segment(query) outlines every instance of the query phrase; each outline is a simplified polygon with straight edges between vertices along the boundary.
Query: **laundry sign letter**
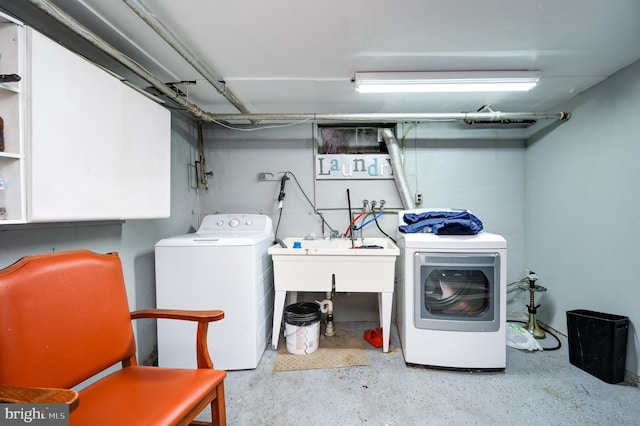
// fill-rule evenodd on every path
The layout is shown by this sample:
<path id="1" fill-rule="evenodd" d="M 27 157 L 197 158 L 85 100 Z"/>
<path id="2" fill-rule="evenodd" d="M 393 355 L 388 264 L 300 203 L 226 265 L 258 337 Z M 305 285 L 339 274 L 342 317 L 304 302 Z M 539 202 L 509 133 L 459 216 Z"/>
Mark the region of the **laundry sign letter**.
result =
<path id="1" fill-rule="evenodd" d="M 322 154 L 316 156 L 316 179 L 393 179 L 393 174 L 390 159 L 387 154 Z"/>

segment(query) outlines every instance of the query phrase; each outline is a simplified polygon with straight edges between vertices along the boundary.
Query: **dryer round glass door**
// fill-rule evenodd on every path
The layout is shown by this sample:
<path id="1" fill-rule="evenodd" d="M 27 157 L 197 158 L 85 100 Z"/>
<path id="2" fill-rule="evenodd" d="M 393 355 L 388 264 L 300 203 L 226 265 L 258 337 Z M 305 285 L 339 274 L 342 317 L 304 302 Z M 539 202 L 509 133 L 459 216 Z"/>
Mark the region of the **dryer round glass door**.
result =
<path id="1" fill-rule="evenodd" d="M 481 317 L 487 314 L 490 307 L 490 284 L 489 280 L 483 271 L 476 269 L 469 270 L 463 269 L 435 269 L 430 272 L 423 284 L 424 288 L 422 292 L 422 306 L 431 316 L 448 318 L 455 317 L 463 318 L 470 317 Z"/>
<path id="2" fill-rule="evenodd" d="M 414 302 L 414 320 L 416 328 L 438 330 L 463 331 L 495 331 L 499 329 L 500 323 L 499 301 L 500 295 L 499 289 L 500 257 L 498 253 L 416 253 L 414 259 L 415 265 Z"/>

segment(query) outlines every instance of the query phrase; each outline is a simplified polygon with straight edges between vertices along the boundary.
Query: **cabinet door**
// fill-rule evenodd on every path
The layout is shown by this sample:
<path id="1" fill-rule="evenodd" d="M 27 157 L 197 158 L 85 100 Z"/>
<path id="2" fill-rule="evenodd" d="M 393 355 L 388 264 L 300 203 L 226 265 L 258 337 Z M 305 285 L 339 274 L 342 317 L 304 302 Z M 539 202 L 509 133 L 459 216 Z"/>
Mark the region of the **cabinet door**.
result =
<path id="1" fill-rule="evenodd" d="M 120 137 L 122 133 L 121 108 L 122 83 L 82 58 L 31 29 L 27 40 L 30 51 L 29 78 L 30 112 L 27 127 L 30 131 L 30 158 L 31 162 L 29 211 L 30 221 L 52 221 L 95 220 L 119 218 L 121 210 L 119 175 L 122 170 L 117 166 L 122 157 Z"/>
<path id="2" fill-rule="evenodd" d="M 169 217 L 170 213 L 171 127 L 170 111 L 129 87 L 123 85 L 123 97 L 125 108 L 123 108 L 122 162 L 125 166 L 120 174 L 124 187 L 121 193 L 122 199 L 122 219 L 156 218 Z"/>

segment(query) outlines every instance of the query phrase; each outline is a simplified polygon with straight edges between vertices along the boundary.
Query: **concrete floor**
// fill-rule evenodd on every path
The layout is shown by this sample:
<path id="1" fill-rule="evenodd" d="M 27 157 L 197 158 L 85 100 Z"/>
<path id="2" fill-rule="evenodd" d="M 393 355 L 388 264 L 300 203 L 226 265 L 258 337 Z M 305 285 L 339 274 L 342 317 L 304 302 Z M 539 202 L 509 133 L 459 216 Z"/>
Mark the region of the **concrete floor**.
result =
<path id="1" fill-rule="evenodd" d="M 225 382 L 227 417 L 229 426 L 240 425 L 460 425 L 640 425 L 640 389 L 630 384 L 608 384 L 569 363 L 566 337 L 561 337 L 562 348 L 556 351 L 528 352 L 507 347 L 507 366 L 505 372 L 489 373 L 454 372 L 407 366 L 404 361 L 395 324 L 389 354 L 366 344 L 369 366 L 316 370 L 273 372 L 276 352 L 268 348 L 256 370 L 230 371 Z M 369 322 L 340 322 L 335 325 L 360 333 L 377 325 Z M 549 338 L 542 345 L 550 348 L 556 343 Z"/>

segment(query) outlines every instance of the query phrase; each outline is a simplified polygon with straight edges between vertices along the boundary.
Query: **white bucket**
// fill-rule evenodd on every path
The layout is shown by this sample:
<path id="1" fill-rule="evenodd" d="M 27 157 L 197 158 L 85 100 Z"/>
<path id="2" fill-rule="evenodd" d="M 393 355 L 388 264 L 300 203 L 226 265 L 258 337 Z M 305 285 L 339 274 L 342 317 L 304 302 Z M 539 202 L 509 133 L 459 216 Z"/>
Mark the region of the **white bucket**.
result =
<path id="1" fill-rule="evenodd" d="M 316 322 L 306 326 L 290 325 L 292 324 L 285 323 L 285 328 L 286 348 L 289 353 L 297 355 L 306 355 L 315 352 L 318 348 L 319 344 L 320 326 L 320 321 L 316 321 Z"/>
<path id="2" fill-rule="evenodd" d="M 321 314 L 320 307 L 317 303 L 305 302 L 300 302 L 287 306 L 284 311 L 286 348 L 288 352 L 297 355 L 307 355 L 317 350 L 319 345 L 320 323 Z"/>

